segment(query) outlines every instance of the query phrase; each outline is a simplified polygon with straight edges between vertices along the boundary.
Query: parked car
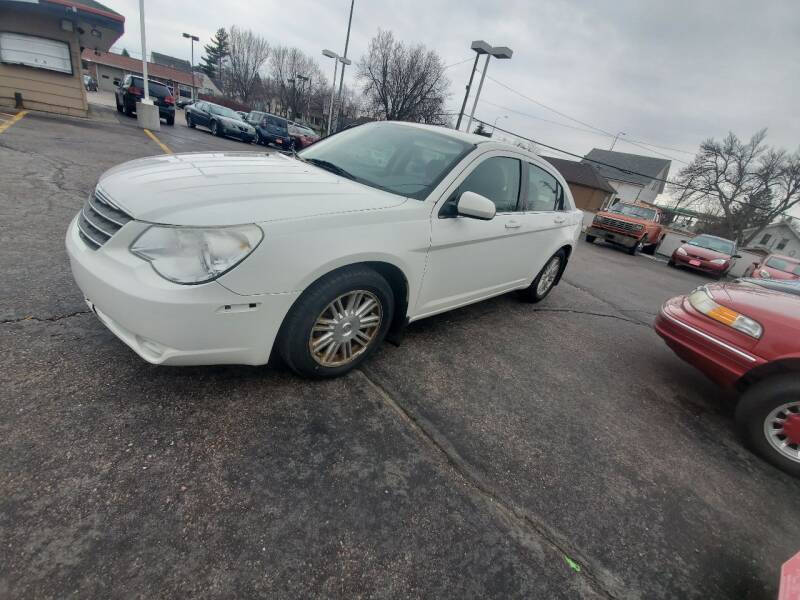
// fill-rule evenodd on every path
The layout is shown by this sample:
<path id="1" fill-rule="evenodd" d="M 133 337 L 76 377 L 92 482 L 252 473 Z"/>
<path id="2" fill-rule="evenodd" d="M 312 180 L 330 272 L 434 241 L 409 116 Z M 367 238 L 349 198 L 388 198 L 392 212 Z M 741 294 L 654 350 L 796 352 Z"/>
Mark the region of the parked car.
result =
<path id="1" fill-rule="evenodd" d="M 800 259 L 776 254 L 770 254 L 759 262 L 753 262 L 751 266 L 746 269 L 745 273 L 745 277 L 749 277 L 766 279 L 791 280 L 800 279 Z"/>
<path id="2" fill-rule="evenodd" d="M 634 255 L 640 251 L 646 254 L 653 255 L 666 234 L 660 224 L 661 212 L 656 208 L 621 202 L 616 203 L 606 210 L 598 212 L 591 225 L 586 231 L 586 242 L 591 243 L 598 238 L 627 248 L 630 255 Z"/>
<path id="3" fill-rule="evenodd" d="M 136 111 L 136 103 L 144 97 L 144 81 L 142 77 L 135 76 L 128 74 L 115 91 L 116 109 L 131 117 Z M 159 117 L 166 120 L 167 125 L 173 125 L 175 116 L 175 101 L 171 90 L 162 83 L 148 79 L 148 93 L 159 111 Z"/>
<path id="4" fill-rule="evenodd" d="M 235 137 L 247 143 L 251 143 L 256 137 L 255 129 L 239 117 L 237 113 L 230 108 L 204 101 L 200 101 L 186 107 L 185 116 L 187 126 L 191 128 L 198 126 L 207 127 L 214 136 L 222 136 Z"/>
<path id="5" fill-rule="evenodd" d="M 736 259 L 742 257 L 737 254 L 736 243 L 731 240 L 707 234 L 702 234 L 690 240 L 681 240 L 682 245 L 675 249 L 668 262 L 668 266 L 675 267 L 680 266 L 703 272 L 719 279 L 725 276 L 734 264 Z"/>
<path id="6" fill-rule="evenodd" d="M 98 89 L 97 81 L 93 77 L 89 75 L 83 75 L 83 80 L 84 86 L 87 91 L 92 91 L 96 92 Z"/>
<path id="7" fill-rule="evenodd" d="M 315 133 L 312 129 L 303 125 L 295 123 L 288 123 L 288 132 L 294 143 L 294 148 L 298 150 L 307 147 L 320 139 L 320 136 Z"/>
<path id="8" fill-rule="evenodd" d="M 232 363 L 256 365 L 266 363 L 273 348 L 295 372 L 312 377 L 335 377 L 348 371 L 372 354 L 390 330 L 397 337 L 410 322 L 517 289 L 526 301 L 536 302 L 547 296 L 560 279 L 580 235 L 582 212 L 576 209 L 567 184 L 552 165 L 530 152 L 486 138 L 439 127 L 397 122 L 378 122 L 348 130 L 319 142 L 294 157 L 260 152 L 193 153 L 139 159 L 108 170 L 69 227 L 66 242 L 74 277 L 93 311 L 107 327 L 144 359 L 155 364 L 190 365 Z M 374 161 L 372 151 L 391 160 Z"/>
<path id="9" fill-rule="evenodd" d="M 256 143 L 266 145 L 272 144 L 284 150 L 291 150 L 294 143 L 288 131 L 288 123 L 286 119 L 273 114 L 257 111 L 253 111 L 248 114 L 247 121 L 255 127 L 256 131 Z"/>
<path id="10" fill-rule="evenodd" d="M 655 321 L 655 330 L 678 356 L 699 369 L 720 385 L 740 391 L 741 396 L 736 409 L 736 420 L 746 441 L 755 451 L 780 468 L 795 475 L 800 474 L 800 281 L 781 281 L 750 279 L 740 279 L 732 283 L 710 284 L 698 287 L 690 294 L 667 300 Z"/>
<path id="11" fill-rule="evenodd" d="M 194 100 L 191 98 L 182 97 L 177 100 L 176 105 L 179 108 L 185 108 L 185 107 L 194 103 Z"/>

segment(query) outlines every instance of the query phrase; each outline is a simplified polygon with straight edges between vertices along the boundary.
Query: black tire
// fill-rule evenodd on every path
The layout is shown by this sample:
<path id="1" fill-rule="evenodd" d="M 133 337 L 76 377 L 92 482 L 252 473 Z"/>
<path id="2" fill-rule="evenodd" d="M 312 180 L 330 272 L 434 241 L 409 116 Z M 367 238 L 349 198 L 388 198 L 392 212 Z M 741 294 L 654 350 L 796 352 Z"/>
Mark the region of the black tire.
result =
<path id="1" fill-rule="evenodd" d="M 119 99 L 115 94 L 115 100 L 116 108 L 119 113 L 123 113 L 123 108 L 120 102 L 119 103 Z"/>
<path id="2" fill-rule="evenodd" d="M 191 113 L 186 113 L 185 116 L 186 123 L 188 128 L 195 128 L 195 125 L 191 117 Z"/>
<path id="3" fill-rule="evenodd" d="M 596 237 L 592 235 L 586 234 L 585 239 L 586 242 L 590 244 L 593 244 L 596 238 Z"/>
<path id="4" fill-rule="evenodd" d="M 256 129 L 256 133 L 255 142 L 258 145 L 265 145 L 265 144 L 262 137 L 260 133 Z"/>
<path id="5" fill-rule="evenodd" d="M 793 403 L 797 404 L 800 397 L 800 377 L 797 372 L 768 378 L 753 385 L 744 392 L 737 406 L 735 416 L 740 432 L 746 444 L 757 454 L 780 469 L 796 477 L 800 477 L 800 459 L 794 460 L 783 454 L 771 444 L 765 432 L 765 422 L 772 411 L 785 404 Z M 800 445 L 795 445 L 796 450 Z"/>
<path id="6" fill-rule="evenodd" d="M 166 124 L 170 126 L 174 126 L 175 119 L 174 115 L 172 115 L 166 118 Z"/>
<path id="7" fill-rule="evenodd" d="M 535 303 L 539 302 L 546 297 L 557 283 L 566 265 L 567 258 L 565 252 L 562 248 L 552 256 L 548 260 L 534 279 L 530 286 L 520 291 L 521 298 L 528 302 Z M 548 269 L 554 260 L 558 260 L 558 265 L 555 278 L 550 281 L 546 289 L 539 291 L 539 284 Z"/>
<path id="8" fill-rule="evenodd" d="M 212 135 L 217 136 L 222 136 L 219 132 L 219 126 L 217 121 L 212 121 L 211 123 L 211 127 L 210 127 Z"/>
<path id="9" fill-rule="evenodd" d="M 635 243 L 632 247 L 628 248 L 628 254 L 634 256 L 643 249 L 646 238 L 643 238 Z"/>
<path id="10" fill-rule="evenodd" d="M 371 356 L 380 345 L 389 329 L 394 314 L 394 297 L 391 287 L 383 277 L 371 268 L 364 266 L 355 266 L 350 268 L 339 270 L 322 278 L 307 288 L 296 302 L 282 324 L 276 345 L 278 352 L 288 367 L 301 376 L 319 379 L 341 376 L 356 367 Z M 373 294 L 379 300 L 382 315 L 380 325 L 366 348 L 349 362 L 338 366 L 331 367 L 320 364 L 312 355 L 309 344 L 313 326 L 326 307 L 338 297 L 356 290 L 364 290 Z"/>
<path id="11" fill-rule="evenodd" d="M 676 264 L 674 260 L 671 257 L 667 263 L 669 267 L 676 268 Z"/>
<path id="12" fill-rule="evenodd" d="M 650 256 L 654 256 L 656 252 L 657 246 L 658 248 L 658 243 L 654 244 L 652 244 L 642 248 L 642 253 L 646 254 Z"/>
<path id="13" fill-rule="evenodd" d="M 124 112 L 127 116 L 132 117 L 134 113 L 134 109 L 132 107 L 131 103 L 123 100 L 124 104 Z"/>

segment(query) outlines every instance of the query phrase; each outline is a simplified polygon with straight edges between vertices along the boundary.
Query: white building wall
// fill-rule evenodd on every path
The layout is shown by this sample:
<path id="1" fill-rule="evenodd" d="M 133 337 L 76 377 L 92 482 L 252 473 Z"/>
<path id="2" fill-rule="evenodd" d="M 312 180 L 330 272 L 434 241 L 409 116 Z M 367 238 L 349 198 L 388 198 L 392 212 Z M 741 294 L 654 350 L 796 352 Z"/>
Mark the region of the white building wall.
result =
<path id="1" fill-rule="evenodd" d="M 800 241 L 796 235 L 784 224 L 776 224 L 767 227 L 763 231 L 759 233 L 749 245 L 750 247 L 763 249 L 772 253 L 776 253 L 794 257 L 800 257 Z M 779 250 L 778 247 L 783 241 L 787 241 L 785 247 Z M 770 237 L 765 240 L 766 235 Z"/>
<path id="2" fill-rule="evenodd" d="M 626 202 L 634 202 L 638 199 L 642 199 L 640 194 L 643 194 L 643 187 L 634 184 L 612 180 L 608 180 L 609 184 L 617 191 L 615 196 Z"/>

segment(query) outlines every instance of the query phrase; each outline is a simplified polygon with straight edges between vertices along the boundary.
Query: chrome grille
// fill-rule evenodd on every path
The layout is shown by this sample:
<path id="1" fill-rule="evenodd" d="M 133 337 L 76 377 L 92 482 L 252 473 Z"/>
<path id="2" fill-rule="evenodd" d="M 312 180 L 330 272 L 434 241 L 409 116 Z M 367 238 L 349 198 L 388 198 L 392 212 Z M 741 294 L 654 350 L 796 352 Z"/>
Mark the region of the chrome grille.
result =
<path id="1" fill-rule="evenodd" d="M 594 220 L 599 224 L 600 224 L 616 228 L 625 231 L 634 232 L 639 231 L 643 228 L 642 225 L 608 217 L 599 216 Z"/>
<path id="2" fill-rule="evenodd" d="M 85 203 L 77 221 L 80 237 L 91 249 L 98 249 L 104 244 L 132 218 L 118 207 L 99 189 L 95 189 Z"/>

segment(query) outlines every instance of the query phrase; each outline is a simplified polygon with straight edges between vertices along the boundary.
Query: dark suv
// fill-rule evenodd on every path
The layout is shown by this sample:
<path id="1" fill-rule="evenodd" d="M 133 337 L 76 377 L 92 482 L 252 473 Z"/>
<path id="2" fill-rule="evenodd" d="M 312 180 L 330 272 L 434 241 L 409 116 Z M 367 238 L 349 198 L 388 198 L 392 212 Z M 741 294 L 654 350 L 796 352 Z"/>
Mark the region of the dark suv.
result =
<path id="1" fill-rule="evenodd" d="M 136 103 L 144 97 L 144 82 L 142 77 L 127 75 L 115 92 L 115 97 L 117 110 L 131 117 L 136 110 Z M 171 91 L 165 84 L 148 79 L 148 92 L 153 102 L 158 108 L 160 117 L 166 120 L 167 125 L 173 125 L 175 117 L 175 101 Z"/>
<path id="2" fill-rule="evenodd" d="M 252 111 L 246 116 L 246 121 L 256 128 L 256 143 L 264 145 L 273 144 L 285 150 L 292 150 L 294 142 L 288 131 L 288 121 L 284 118 L 268 113 L 257 111 Z"/>

